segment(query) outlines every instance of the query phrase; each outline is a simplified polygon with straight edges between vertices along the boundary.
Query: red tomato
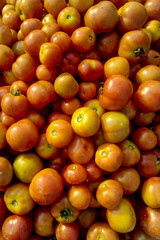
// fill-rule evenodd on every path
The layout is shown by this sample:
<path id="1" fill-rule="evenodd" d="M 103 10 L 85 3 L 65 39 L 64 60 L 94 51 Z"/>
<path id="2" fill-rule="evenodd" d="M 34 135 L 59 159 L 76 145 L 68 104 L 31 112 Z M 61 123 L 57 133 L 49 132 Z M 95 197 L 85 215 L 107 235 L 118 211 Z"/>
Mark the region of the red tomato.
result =
<path id="1" fill-rule="evenodd" d="M 79 227 L 77 223 L 75 222 L 71 223 L 69 223 L 67 224 L 61 223 L 57 224 L 55 232 L 56 238 L 58 240 L 69 240 L 67 239 L 74 240 L 78 240 L 79 236 Z"/>

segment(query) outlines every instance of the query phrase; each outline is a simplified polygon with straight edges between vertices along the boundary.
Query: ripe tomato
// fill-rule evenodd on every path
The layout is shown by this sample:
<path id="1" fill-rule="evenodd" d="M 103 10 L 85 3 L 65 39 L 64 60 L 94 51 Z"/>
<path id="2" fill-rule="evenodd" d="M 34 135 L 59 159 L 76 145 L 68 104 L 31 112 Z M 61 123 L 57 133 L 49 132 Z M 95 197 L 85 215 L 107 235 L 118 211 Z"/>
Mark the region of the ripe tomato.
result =
<path id="1" fill-rule="evenodd" d="M 2 225 L 2 224 L 5 219 L 7 211 L 7 209 L 6 205 L 4 201 L 4 198 L 1 194 L 0 196 L 0 209 L 1 213 L 0 218 L 0 225 Z"/>
<path id="2" fill-rule="evenodd" d="M 131 232 L 135 227 L 137 220 L 134 208 L 132 206 L 131 202 L 125 198 L 122 198 L 119 205 L 115 208 L 111 209 L 106 209 L 106 216 L 109 224 L 111 228 L 115 231 L 120 233 L 124 233 Z"/>
<path id="3" fill-rule="evenodd" d="M 92 198 L 91 192 L 86 184 L 77 184 L 73 185 L 69 188 L 68 193 L 68 198 L 73 207 L 77 208 L 78 210 L 82 210 L 87 209 L 90 205 Z"/>
<path id="4" fill-rule="evenodd" d="M 67 193 L 66 192 L 62 194 L 58 200 L 51 205 L 51 210 L 50 208 L 51 213 L 56 220 L 57 221 L 60 223 L 67 223 L 67 224 L 75 221 L 79 215 L 80 211 L 77 208 L 73 207 L 69 201 Z"/>
<path id="5" fill-rule="evenodd" d="M 85 102 L 94 98 L 95 96 L 96 98 L 97 88 L 95 82 L 90 82 L 82 81 L 79 85 L 79 90 L 78 95 L 81 100 L 85 101 Z"/>
<path id="6" fill-rule="evenodd" d="M 85 209 L 87 210 L 82 210 L 79 215 L 77 221 L 80 228 L 87 229 L 94 223 L 95 223 L 98 217 L 98 209 L 89 207 L 90 208 Z"/>
<path id="7" fill-rule="evenodd" d="M 53 1 L 49 0 L 44 0 L 44 7 L 48 13 L 52 14 L 54 17 L 58 17 L 57 16 L 62 9 L 66 7 L 66 1 L 64 0 L 57 0 Z"/>
<path id="8" fill-rule="evenodd" d="M 126 104 L 128 103 L 132 96 L 133 92 L 133 87 L 131 82 L 126 76 L 118 74 L 114 74 L 116 75 L 111 75 L 109 78 L 108 77 L 104 83 L 103 90 L 99 97 L 100 102 L 105 109 L 110 110 L 120 110 L 125 107 Z"/>
<path id="9" fill-rule="evenodd" d="M 117 143 L 123 141 L 124 139 L 128 137 L 130 130 L 129 121 L 128 117 L 124 114 L 118 111 L 108 111 L 103 114 L 101 118 L 101 125 L 104 138 L 107 142 Z"/>
<path id="10" fill-rule="evenodd" d="M 0 178 L 0 185 L 6 185 L 10 183 L 12 179 L 13 175 L 13 170 L 12 165 L 8 159 L 4 157 L 0 157 L 0 173 L 1 171 Z"/>
<path id="11" fill-rule="evenodd" d="M 148 15 L 148 20 L 156 20 L 160 21 L 160 17 L 159 14 L 160 10 L 159 1 L 157 0 L 147 0 L 144 4 L 145 7 L 147 11 Z"/>
<path id="12" fill-rule="evenodd" d="M 73 139 L 72 142 L 68 145 L 67 149 L 69 158 L 70 158 L 73 163 L 85 164 L 91 160 L 94 155 L 94 144 L 93 140 L 89 137 L 82 137 L 76 134 Z"/>
<path id="13" fill-rule="evenodd" d="M 17 155 L 13 162 L 13 170 L 15 175 L 21 182 L 26 183 L 30 183 L 34 175 L 39 172 L 39 171 L 43 169 L 43 162 L 41 158 L 36 154 L 33 152 L 25 152 L 21 154 Z"/>
<path id="14" fill-rule="evenodd" d="M 87 233 L 87 238 L 85 239 L 90 240 L 105 239 L 109 239 L 118 240 L 119 238 L 119 237 L 118 233 L 111 228 L 108 224 L 109 223 L 103 222 L 97 222 L 93 224 L 92 224 L 88 230 Z"/>
<path id="15" fill-rule="evenodd" d="M 32 121 L 27 119 L 23 119 L 16 122 L 10 126 L 7 130 L 6 135 L 6 139 L 10 147 L 14 150 L 20 152 L 28 151 L 34 147 L 38 139 L 39 135 L 38 130 L 34 123 L 32 123 Z M 25 135 L 25 139 L 24 137 Z"/>
<path id="16" fill-rule="evenodd" d="M 97 133 L 98 130 L 100 126 L 100 118 L 94 110 L 88 107 L 82 107 L 78 109 L 73 113 L 71 120 L 71 123 L 72 127 L 76 134 L 80 135 L 82 137 L 88 137 L 92 136 Z"/>
<path id="17" fill-rule="evenodd" d="M 32 229 L 32 218 L 27 215 L 22 215 L 22 216 L 14 214 L 7 217 L 4 221 L 2 225 L 2 234 L 4 237 L 4 239 L 15 239 L 24 240 L 28 240 L 29 237 L 31 233 Z M 11 230 L 12 228 L 12 232 Z"/>
<path id="18" fill-rule="evenodd" d="M 72 129 L 71 125 L 68 121 L 61 119 L 57 119 L 50 123 L 51 124 L 47 127 L 46 134 L 46 138 L 49 144 L 52 145 L 57 148 L 61 148 L 65 147 L 71 143 L 73 139 L 74 135 L 74 133 Z"/>
<path id="19" fill-rule="evenodd" d="M 4 113 L 12 117 L 19 118 L 23 116 L 28 110 L 29 106 L 29 102 L 25 95 L 21 94 L 20 90 L 19 90 L 15 92 L 12 90 L 11 89 L 10 93 L 5 94 L 2 98 L 1 103 L 1 108 Z"/>
<path id="20" fill-rule="evenodd" d="M 34 213 L 33 222 L 33 226 L 34 232 L 40 236 L 44 237 L 48 237 L 53 235 L 55 231 L 54 217 L 52 216 L 51 212 L 50 207 L 44 207 L 38 206 L 40 207 L 37 207 Z"/>
<path id="21" fill-rule="evenodd" d="M 109 179 L 100 183 L 98 187 L 97 188 L 96 193 L 96 197 L 99 203 L 105 208 L 112 209 L 118 206 L 123 196 L 123 189 L 121 185 L 118 181 L 110 179 Z"/>
<path id="22" fill-rule="evenodd" d="M 94 159 L 90 160 L 88 163 L 84 164 L 86 165 L 84 166 L 87 172 L 87 181 L 90 182 L 94 182 L 98 180 L 102 177 L 103 173 L 103 170 L 96 165 L 98 164 L 96 164 Z"/>
<path id="23" fill-rule="evenodd" d="M 121 38 L 119 45 L 118 51 L 118 55 L 125 58 L 130 62 L 128 63 L 136 63 L 142 60 L 147 54 L 150 48 L 150 46 L 151 42 L 149 37 L 145 31 L 141 30 L 133 30 L 124 34 Z"/>
<path id="24" fill-rule="evenodd" d="M 72 115 L 76 109 L 77 110 L 80 106 L 81 104 L 79 99 L 75 97 L 68 99 L 63 99 L 61 102 L 61 110 L 62 110 L 64 114 L 68 115 Z"/>
<path id="25" fill-rule="evenodd" d="M 78 163 L 74 163 L 70 164 L 66 167 L 65 172 L 65 180 L 68 182 L 66 183 L 73 184 L 80 184 L 86 181 L 87 177 L 87 171 L 84 166 Z"/>
<path id="26" fill-rule="evenodd" d="M 15 59 L 15 55 L 12 49 L 6 45 L 0 44 L 0 70 L 6 70 L 12 68 L 12 64 L 14 63 Z"/>
<path id="27" fill-rule="evenodd" d="M 6 136 L 7 128 L 4 124 L 0 122 L 0 150 L 1 150 L 7 145 Z"/>
<path id="28" fill-rule="evenodd" d="M 40 171 L 33 177 L 29 187 L 29 191 L 30 195 L 34 201 L 40 205 L 44 206 L 49 205 L 56 201 L 61 195 L 63 191 L 64 187 L 63 181 L 61 176 L 60 175 L 56 170 L 49 168 L 45 168 Z"/>
<path id="29" fill-rule="evenodd" d="M 39 28 L 39 31 L 42 27 L 42 22 L 37 18 L 30 18 L 25 20 L 21 23 L 20 28 L 20 29 L 24 37 L 25 37 L 31 32 L 34 30 L 38 30 Z"/>
<path id="30" fill-rule="evenodd" d="M 9 211 L 15 214 L 22 215 L 29 213 L 33 208 L 35 206 L 35 202 L 32 199 L 29 193 L 29 185 L 21 182 L 17 182 L 17 183 L 11 185 L 6 191 L 4 195 L 4 200 L 7 207 Z"/>
<path id="31" fill-rule="evenodd" d="M 110 1 L 100 1 L 99 3 L 94 5 L 89 8 L 85 14 L 84 19 L 85 26 L 89 27 L 97 34 L 99 34 L 103 32 L 110 32 L 114 29 L 118 22 L 118 15 L 117 10 L 114 4 Z"/>
<path id="32" fill-rule="evenodd" d="M 79 236 L 79 227 L 77 223 L 75 222 L 70 223 L 66 224 L 62 223 L 58 223 L 56 226 L 55 232 L 56 238 L 58 240 L 69 240 L 67 239 L 74 240 L 78 240 Z"/>
<path id="33" fill-rule="evenodd" d="M 113 172 L 117 170 L 122 165 L 123 159 L 123 155 L 122 151 L 118 146 L 118 145 L 111 143 L 105 143 L 98 147 L 95 153 L 95 163 L 103 170 L 109 172 Z"/>

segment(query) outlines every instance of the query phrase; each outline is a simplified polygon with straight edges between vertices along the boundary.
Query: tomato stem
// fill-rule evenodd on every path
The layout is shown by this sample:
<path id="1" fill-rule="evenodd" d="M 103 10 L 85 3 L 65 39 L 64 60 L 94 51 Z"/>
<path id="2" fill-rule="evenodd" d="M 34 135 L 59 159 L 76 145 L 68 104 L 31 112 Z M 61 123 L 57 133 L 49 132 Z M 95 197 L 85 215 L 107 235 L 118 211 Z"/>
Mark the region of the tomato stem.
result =
<path id="1" fill-rule="evenodd" d="M 12 205 L 16 207 L 17 205 L 18 207 L 18 202 L 15 200 L 13 200 L 12 203 Z"/>
<path id="2" fill-rule="evenodd" d="M 69 218 L 69 217 L 73 217 L 73 214 L 71 209 L 67 208 L 66 208 L 62 210 L 61 209 L 60 214 L 61 218 L 66 222 L 68 222 Z"/>
<path id="3" fill-rule="evenodd" d="M 133 146 L 129 144 L 128 147 L 130 149 L 134 149 L 134 147 Z"/>
<path id="4" fill-rule="evenodd" d="M 134 53 L 135 57 L 143 57 L 143 56 L 145 53 L 145 48 L 138 47 L 135 51 L 134 49 Z"/>
<path id="5" fill-rule="evenodd" d="M 21 91 L 19 90 L 18 89 L 15 93 L 13 89 L 12 90 L 11 88 L 10 93 L 15 96 L 20 96 L 21 95 Z"/>

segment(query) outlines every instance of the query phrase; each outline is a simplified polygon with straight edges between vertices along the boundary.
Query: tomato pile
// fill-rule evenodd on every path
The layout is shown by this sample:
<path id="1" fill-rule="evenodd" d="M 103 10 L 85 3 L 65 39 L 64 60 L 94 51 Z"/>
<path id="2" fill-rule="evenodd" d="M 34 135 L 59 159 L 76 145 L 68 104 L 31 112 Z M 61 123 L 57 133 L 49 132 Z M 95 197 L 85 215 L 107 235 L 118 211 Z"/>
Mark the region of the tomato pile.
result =
<path id="1" fill-rule="evenodd" d="M 153 240 L 160 239 L 160 60 L 160 0 L 112 0 L 108 1 L 92 0 L 0 0 L 0 7 L 0 240 L 129 240 Z"/>

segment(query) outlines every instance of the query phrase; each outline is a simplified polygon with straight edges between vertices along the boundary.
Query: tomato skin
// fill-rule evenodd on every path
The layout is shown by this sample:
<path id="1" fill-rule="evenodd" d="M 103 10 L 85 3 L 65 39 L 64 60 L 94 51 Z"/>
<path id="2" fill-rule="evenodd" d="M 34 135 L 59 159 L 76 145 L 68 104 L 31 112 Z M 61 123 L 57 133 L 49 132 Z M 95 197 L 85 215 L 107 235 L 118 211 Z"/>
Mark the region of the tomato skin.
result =
<path id="1" fill-rule="evenodd" d="M 38 172 L 33 178 L 30 184 L 29 189 L 30 194 L 33 200 L 39 204 L 40 205 L 44 206 L 49 205 L 56 201 L 58 197 L 60 197 L 63 191 L 64 187 L 63 181 L 61 176 L 60 175 L 56 170 L 49 168 L 45 168 Z"/>
<path id="2" fill-rule="evenodd" d="M 131 82 L 128 78 L 123 75 L 118 74 L 112 75 L 104 81 L 103 92 L 99 97 L 100 102 L 105 109 L 115 111 L 120 110 L 125 107 L 126 104 L 128 103 L 132 96 L 133 92 L 133 87 Z M 117 90 L 118 87 L 118 92 Z M 122 94 L 123 92 L 123 96 Z"/>
<path id="3" fill-rule="evenodd" d="M 57 240 L 69 240 L 67 239 L 74 240 L 78 240 L 79 236 L 79 227 L 77 223 L 75 222 L 66 224 L 62 223 L 58 223 L 56 227 L 55 233 Z"/>
<path id="4" fill-rule="evenodd" d="M 11 215 L 5 219 L 2 225 L 2 234 L 4 237 L 4 239 L 8 239 L 12 240 L 16 239 L 23 240 L 27 240 L 29 237 L 31 233 L 32 227 L 32 218 L 27 215 L 21 215 L 23 216 L 15 215 Z M 10 230 L 13 229 L 12 231 Z"/>
<path id="5" fill-rule="evenodd" d="M 7 145 L 6 136 L 7 128 L 4 124 L 0 122 L 0 150 L 1 150 Z"/>
<path id="6" fill-rule="evenodd" d="M 7 208 L 4 201 L 4 197 L 0 194 L 0 209 L 1 213 L 0 218 L 0 225 L 2 225 L 2 224 L 5 219 L 7 211 Z"/>
<path id="7" fill-rule="evenodd" d="M 110 143 L 105 143 L 98 147 L 98 148 L 95 153 L 95 163 L 103 170 L 109 172 L 113 172 L 117 170 L 121 165 L 123 161 L 123 155 L 122 151 L 116 144 Z"/>
<path id="8" fill-rule="evenodd" d="M 80 184 L 86 181 L 87 177 L 87 172 L 84 166 L 80 164 L 76 163 L 73 163 L 68 165 L 65 171 L 65 180 L 70 184 Z"/>
<path id="9" fill-rule="evenodd" d="M 116 208 L 112 209 L 106 209 L 106 215 L 108 222 L 112 229 L 120 233 L 126 233 L 132 231 L 135 227 L 137 220 L 135 212 L 130 201 L 123 197 L 120 203 Z"/>
<path id="10" fill-rule="evenodd" d="M 15 214 L 22 215 L 29 213 L 33 208 L 35 206 L 35 202 L 32 199 L 29 193 L 29 185 L 21 182 L 17 182 L 19 183 L 12 184 L 6 191 L 4 195 L 4 200 L 7 207 L 9 211 Z"/>
<path id="11" fill-rule="evenodd" d="M 84 16 L 84 21 L 85 25 L 89 27 L 94 30 L 96 34 L 99 34 L 105 32 L 110 32 L 114 29 L 117 24 L 118 20 L 118 15 L 117 10 L 115 6 L 112 2 L 108 1 L 109 2 L 104 1 L 100 1 L 99 3 L 92 6 L 88 9 Z M 103 21 L 103 25 L 102 23 Z"/>
<path id="12" fill-rule="evenodd" d="M 128 117 L 124 114 L 118 111 L 108 111 L 103 114 L 101 118 L 101 125 L 104 138 L 107 142 L 117 143 L 122 141 L 127 137 L 128 137 L 130 130 Z M 118 124 L 121 122 L 121 125 Z"/>
<path id="13" fill-rule="evenodd" d="M 118 181 L 112 179 L 108 179 L 99 184 L 99 185 L 96 192 L 96 197 L 99 203 L 105 208 L 111 209 L 117 207 L 119 204 L 123 196 L 123 189 L 121 185 Z"/>
<path id="14" fill-rule="evenodd" d="M 21 152 L 27 151 L 34 147 L 38 139 L 39 135 L 38 130 L 34 123 L 31 122 L 33 121 L 26 119 L 22 119 L 15 123 L 10 126 L 7 130 L 6 135 L 6 139 L 11 148 L 16 151 Z M 25 139 L 24 137 L 25 134 Z"/>
<path id="15" fill-rule="evenodd" d="M 98 217 L 98 209 L 91 208 L 89 207 L 88 209 L 84 210 L 81 211 L 79 217 L 78 215 L 78 219 L 77 220 L 80 228 L 88 229 L 95 221 L 96 223 L 96 221 Z"/>
<path id="16" fill-rule="evenodd" d="M 85 168 L 87 171 L 87 181 L 89 182 L 93 182 L 98 180 L 102 177 L 103 173 L 103 170 L 96 165 L 98 164 L 96 164 L 94 159 L 90 160 L 89 162 L 85 164 Z"/>
<path id="17" fill-rule="evenodd" d="M 142 60 L 147 54 L 150 48 L 150 44 L 151 44 L 149 37 L 145 31 L 141 30 L 133 30 L 126 33 L 122 36 L 119 44 L 118 53 L 119 56 L 124 57 L 128 60 L 130 64 L 136 63 Z"/>
<path id="18" fill-rule="evenodd" d="M 96 240 L 101 238 L 102 239 L 109 239 L 118 240 L 119 238 L 119 237 L 118 233 L 111 228 L 108 224 L 109 223 L 103 222 L 97 222 L 93 224 L 90 227 L 87 232 L 87 236 L 86 240 Z"/>
<path id="19" fill-rule="evenodd" d="M 20 90 L 15 92 L 11 90 L 11 92 L 6 94 L 2 99 L 1 102 L 1 107 L 3 112 L 12 117 L 18 118 L 23 116 L 28 110 L 29 106 L 29 102 L 25 95 L 21 94 Z"/>
<path id="20" fill-rule="evenodd" d="M 79 215 L 80 211 L 74 207 L 73 207 L 69 201 L 68 196 L 66 192 L 64 192 L 57 201 L 52 204 L 50 209 L 51 211 L 51 213 L 56 220 L 57 221 L 60 223 L 67 223 L 67 224 L 75 221 Z"/>

